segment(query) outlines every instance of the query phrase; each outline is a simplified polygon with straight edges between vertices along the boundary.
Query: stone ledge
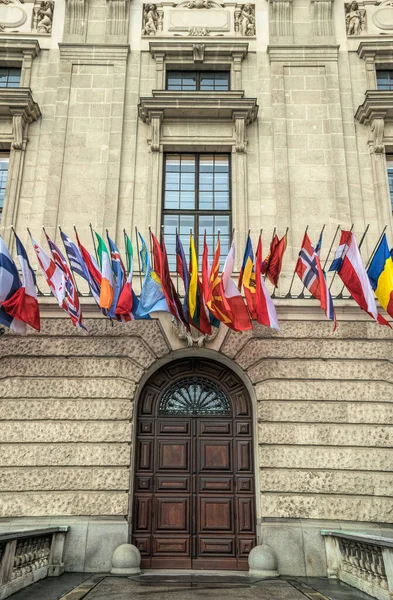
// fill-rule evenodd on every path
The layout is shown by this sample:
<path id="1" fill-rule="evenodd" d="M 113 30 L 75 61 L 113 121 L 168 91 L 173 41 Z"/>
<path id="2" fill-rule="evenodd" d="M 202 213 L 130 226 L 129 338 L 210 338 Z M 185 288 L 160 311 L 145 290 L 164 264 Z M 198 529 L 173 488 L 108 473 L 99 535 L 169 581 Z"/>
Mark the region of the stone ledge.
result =
<path id="1" fill-rule="evenodd" d="M 114 62 L 123 62 L 127 61 L 130 48 L 129 44 L 118 44 L 114 45 L 106 44 L 65 43 L 59 43 L 60 56 L 60 60 L 66 61 L 70 61 L 75 64 L 82 64 L 87 60 L 99 63 L 103 61 Z"/>
<path id="2" fill-rule="evenodd" d="M 298 63 L 302 64 L 307 63 L 314 65 L 315 64 L 323 64 L 327 62 L 338 62 L 338 57 L 339 45 L 312 46 L 310 45 L 303 46 L 283 45 L 268 45 L 267 52 L 269 56 L 270 62 L 281 62 L 293 65 Z"/>
<path id="3" fill-rule="evenodd" d="M 0 58 L 3 59 L 13 59 L 11 58 L 22 60 L 24 55 L 29 55 L 33 57 L 37 56 L 41 49 L 38 40 L 33 39 L 0 38 Z"/>
<path id="4" fill-rule="evenodd" d="M 57 527 L 51 527 L 35 529 L 27 529 L 13 532 L 9 533 L 0 533 L 0 542 L 19 539 L 28 538 L 32 536 L 46 535 L 52 533 L 64 532 L 65 533 L 69 531 L 69 526 L 59 526 Z"/>
<path id="5" fill-rule="evenodd" d="M 204 62 L 213 62 L 232 61 L 235 54 L 243 60 L 247 56 L 249 44 L 244 42 L 236 42 L 232 40 L 226 40 L 222 39 L 218 42 L 208 41 L 202 43 L 204 47 Z M 174 60 L 176 62 L 194 62 L 193 55 L 195 43 L 188 40 L 182 41 L 177 40 L 175 41 L 170 41 L 150 42 L 149 47 L 150 54 L 155 59 L 164 55 L 166 61 Z"/>
<path id="6" fill-rule="evenodd" d="M 359 123 L 367 125 L 375 119 L 386 119 L 384 118 L 392 119 L 393 115 L 393 92 L 389 90 L 367 90 L 365 94 L 365 100 L 358 108 L 355 114 L 355 118 Z"/>
<path id="7" fill-rule="evenodd" d="M 393 538 L 389 538 L 363 533 L 356 533 L 348 531 L 342 530 L 321 530 L 321 535 L 325 537 L 331 536 L 332 537 L 336 537 L 358 541 L 372 544 L 377 546 L 384 547 L 393 548 Z"/>

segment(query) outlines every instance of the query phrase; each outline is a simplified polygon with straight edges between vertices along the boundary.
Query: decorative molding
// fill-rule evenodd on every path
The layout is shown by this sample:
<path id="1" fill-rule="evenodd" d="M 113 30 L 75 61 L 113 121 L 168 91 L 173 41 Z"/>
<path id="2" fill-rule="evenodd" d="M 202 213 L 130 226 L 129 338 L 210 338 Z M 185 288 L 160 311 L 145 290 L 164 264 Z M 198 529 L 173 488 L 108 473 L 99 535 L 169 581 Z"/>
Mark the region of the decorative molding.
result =
<path id="1" fill-rule="evenodd" d="M 149 47 L 150 53 L 156 61 L 164 59 L 165 63 L 171 61 L 184 63 L 188 62 L 190 63 L 194 62 L 195 50 L 195 46 L 199 45 L 204 47 L 203 58 L 203 62 L 210 63 L 225 63 L 232 62 L 236 57 L 242 61 L 247 56 L 249 43 L 245 42 L 239 42 L 227 41 L 223 40 L 217 41 L 206 41 L 201 44 L 197 44 L 187 40 L 181 41 L 180 40 L 164 42 L 150 42 Z"/>
<path id="2" fill-rule="evenodd" d="M 316 36 L 333 36 L 333 0 L 311 0 L 312 35 Z"/>
<path id="3" fill-rule="evenodd" d="M 386 122 L 393 123 L 393 96 L 390 91 L 380 90 L 370 90 L 366 92 L 364 103 L 358 107 L 354 118 L 360 123 L 369 127 L 370 131 L 370 143 L 372 151 L 378 154 L 384 152 L 384 128 Z"/>
<path id="4" fill-rule="evenodd" d="M 88 9 L 88 0 L 66 0 L 65 26 L 64 31 L 66 35 L 83 37 L 86 32 L 87 17 Z"/>
<path id="5" fill-rule="evenodd" d="M 204 44 L 194 44 L 193 47 L 193 61 L 196 62 L 203 62 L 204 60 L 205 46 Z"/>
<path id="6" fill-rule="evenodd" d="M 271 37 L 289 37 L 293 36 L 293 0 L 269 0 L 269 16 Z"/>
<path id="7" fill-rule="evenodd" d="M 160 141 L 161 123 L 166 120 L 180 120 L 184 119 L 201 120 L 205 122 L 210 119 L 215 120 L 234 121 L 235 143 L 235 152 L 245 152 L 247 144 L 246 135 L 246 126 L 250 124 L 257 118 L 258 106 L 255 99 L 244 98 L 243 92 L 213 92 L 153 91 L 153 97 L 141 98 L 138 107 L 139 115 L 143 122 L 151 125 L 151 150 L 156 153 L 160 148 Z"/>
<path id="8" fill-rule="evenodd" d="M 66 61 L 72 62 L 74 64 L 83 64 L 87 61 L 91 61 L 93 63 L 102 63 L 102 61 L 111 63 L 118 62 L 123 62 L 127 61 L 130 48 L 129 44 L 96 44 L 74 43 L 59 43 L 60 59 Z"/>
<path id="9" fill-rule="evenodd" d="M 210 335 L 201 333 L 200 331 L 195 328 L 191 326 L 190 331 L 187 330 L 183 323 L 179 322 L 172 316 L 172 323 L 173 329 L 175 333 L 179 339 L 186 342 L 186 347 L 190 348 L 195 347 L 203 348 L 205 345 L 207 343 L 214 340 L 218 334 L 220 328 L 214 328 Z"/>
<path id="10" fill-rule="evenodd" d="M 106 31 L 107 35 L 119 35 L 126 36 L 128 32 L 130 0 L 106 0 Z"/>
<path id="11" fill-rule="evenodd" d="M 291 65 L 302 64 L 307 63 L 313 65 L 322 65 L 328 62 L 338 62 L 338 57 L 339 45 L 333 45 L 313 46 L 309 45 L 305 46 L 283 45 L 269 45 L 267 51 L 269 56 L 270 62 L 274 62 L 285 63 Z"/>
<path id="12" fill-rule="evenodd" d="M 385 148 L 383 143 L 384 131 L 384 127 L 385 123 L 383 118 L 375 118 L 371 123 L 371 130 L 373 137 L 373 145 L 375 153 L 384 153 Z"/>
<path id="13" fill-rule="evenodd" d="M 359 44 L 357 51 L 358 56 L 363 60 L 372 59 L 376 62 L 393 62 L 393 46 L 391 40 L 382 40 L 380 39 L 375 41 L 364 41 Z"/>

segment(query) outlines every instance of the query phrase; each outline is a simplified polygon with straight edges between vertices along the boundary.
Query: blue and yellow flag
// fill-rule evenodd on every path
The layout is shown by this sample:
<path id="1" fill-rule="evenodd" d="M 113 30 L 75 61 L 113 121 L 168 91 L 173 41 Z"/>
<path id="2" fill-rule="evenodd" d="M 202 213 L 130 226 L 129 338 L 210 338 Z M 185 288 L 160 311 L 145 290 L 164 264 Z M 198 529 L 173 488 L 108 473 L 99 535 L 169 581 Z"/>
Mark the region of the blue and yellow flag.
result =
<path id="1" fill-rule="evenodd" d="M 144 275 L 144 279 L 141 291 L 138 308 L 135 314 L 135 318 L 146 318 L 146 316 L 153 312 L 162 311 L 169 311 L 167 303 L 164 296 L 159 278 L 155 272 L 151 268 L 149 254 L 146 243 L 142 236 L 138 233 L 140 238 L 142 247 L 140 252 L 141 262 L 141 268 Z"/>
<path id="2" fill-rule="evenodd" d="M 393 260 L 387 243 L 386 234 L 384 234 L 377 250 L 373 258 L 367 273 L 372 287 L 375 292 L 375 294 L 383 308 L 387 311 L 389 315 L 393 318 Z"/>
<path id="3" fill-rule="evenodd" d="M 254 267 L 254 257 L 250 235 L 248 235 L 242 265 L 239 276 L 238 283 L 238 288 L 240 292 L 243 285 L 245 295 L 248 308 L 252 318 L 256 320 L 256 279 Z"/>

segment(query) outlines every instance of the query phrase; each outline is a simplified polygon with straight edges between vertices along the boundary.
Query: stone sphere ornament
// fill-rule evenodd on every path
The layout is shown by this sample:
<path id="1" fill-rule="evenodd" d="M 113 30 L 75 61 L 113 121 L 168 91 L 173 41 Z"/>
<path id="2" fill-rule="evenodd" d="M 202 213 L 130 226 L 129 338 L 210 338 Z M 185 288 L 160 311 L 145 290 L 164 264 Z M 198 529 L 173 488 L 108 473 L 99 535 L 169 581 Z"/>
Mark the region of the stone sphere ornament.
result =
<path id="1" fill-rule="evenodd" d="M 141 556 L 139 550 L 134 545 L 128 544 L 122 544 L 115 549 L 112 556 L 112 567 L 111 574 L 122 575 L 126 576 L 140 573 Z"/>
<path id="2" fill-rule="evenodd" d="M 274 550 L 268 544 L 263 544 L 254 547 L 250 552 L 248 557 L 249 569 L 249 576 L 264 578 L 270 578 L 279 577 L 277 556 Z"/>

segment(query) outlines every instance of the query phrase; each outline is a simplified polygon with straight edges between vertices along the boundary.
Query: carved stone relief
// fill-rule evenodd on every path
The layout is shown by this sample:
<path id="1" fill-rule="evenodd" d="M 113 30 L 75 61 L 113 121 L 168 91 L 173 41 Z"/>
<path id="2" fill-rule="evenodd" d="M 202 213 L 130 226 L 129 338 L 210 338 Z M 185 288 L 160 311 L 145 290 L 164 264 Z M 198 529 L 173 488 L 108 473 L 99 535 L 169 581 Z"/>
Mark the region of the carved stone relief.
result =
<path id="1" fill-rule="evenodd" d="M 186 342 L 186 347 L 197 347 L 202 348 L 206 343 L 211 341 L 215 339 L 220 329 L 215 327 L 210 335 L 201 333 L 200 331 L 193 327 L 190 328 L 190 331 L 187 330 L 183 323 L 181 323 L 174 318 L 172 318 L 172 323 L 174 331 L 179 339 Z"/>
<path id="2" fill-rule="evenodd" d="M 0 4 L 0 31 L 15 32 L 19 32 L 21 27 L 26 23 L 27 19 L 27 12 L 23 6 L 22 8 L 23 3 L 16 0 L 7 0 L 6 4 L 2 2 Z"/>
<path id="3" fill-rule="evenodd" d="M 33 23 L 32 30 L 38 33 L 45 33 L 49 34 L 52 32 L 52 28 L 54 8 L 54 2 L 51 0 L 46 0 L 42 1 L 36 1 L 34 5 L 33 12 Z"/>
<path id="4" fill-rule="evenodd" d="M 238 6 L 235 10 L 235 32 L 245 37 L 250 36 L 255 36 L 256 32 L 255 23 L 255 5 L 251 4 L 246 4 Z"/>
<path id="5" fill-rule="evenodd" d="M 372 16 L 372 20 L 374 24 L 378 29 L 387 30 L 393 30 L 393 0 L 387 0 L 380 5 L 376 11 Z"/>
<path id="6" fill-rule="evenodd" d="M 155 36 L 159 30 L 159 13 L 156 4 L 145 4 L 143 8 L 143 18 L 142 35 L 151 36 Z"/>
<path id="7" fill-rule="evenodd" d="M 384 129 L 384 118 L 375 118 L 372 122 L 371 127 L 371 131 L 373 140 L 373 144 L 374 152 L 378 154 L 382 153 L 386 150 L 383 143 Z"/>
<path id="8" fill-rule="evenodd" d="M 348 36 L 360 35 L 366 31 L 366 10 L 363 8 L 359 8 L 359 4 L 355 0 L 352 2 L 345 3 L 345 7 L 346 29 Z"/>
<path id="9" fill-rule="evenodd" d="M 204 58 L 205 49 L 205 45 L 203 44 L 193 44 L 193 61 L 196 62 L 203 62 Z"/>
<path id="10" fill-rule="evenodd" d="M 208 28 L 202 27 L 190 27 L 188 31 L 188 35 L 191 36 L 207 36 L 209 35 L 209 31 Z"/>

